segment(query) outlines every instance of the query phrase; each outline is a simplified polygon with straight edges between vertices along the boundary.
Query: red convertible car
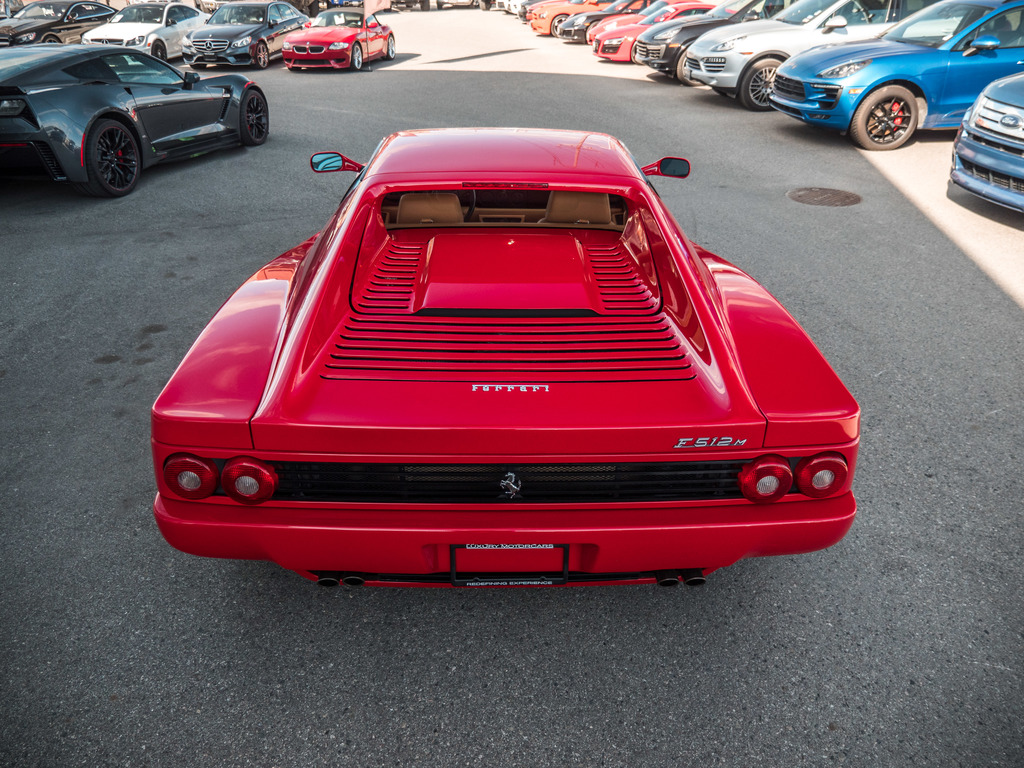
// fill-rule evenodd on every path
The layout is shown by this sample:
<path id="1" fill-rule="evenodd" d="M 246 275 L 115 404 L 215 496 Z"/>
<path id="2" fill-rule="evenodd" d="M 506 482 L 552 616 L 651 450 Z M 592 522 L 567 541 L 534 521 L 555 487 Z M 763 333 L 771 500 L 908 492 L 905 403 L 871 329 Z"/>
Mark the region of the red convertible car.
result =
<path id="1" fill-rule="evenodd" d="M 650 175 L 685 177 L 689 163 L 669 157 L 640 169 L 617 139 L 596 133 L 529 129 L 445 129 L 400 132 L 385 139 L 365 166 L 334 152 L 313 155 L 314 171 L 358 171 L 337 212 L 320 233 L 267 264 L 229 298 L 194 344 L 152 408 L 152 447 L 157 485 L 155 517 L 169 544 L 192 555 L 273 561 L 323 585 L 517 586 L 630 583 L 693 584 L 741 558 L 810 552 L 839 542 L 853 522 L 856 506 L 851 490 L 859 441 L 859 407 L 815 345 L 775 298 L 743 271 L 688 241 L 648 181 Z"/>
<path id="2" fill-rule="evenodd" d="M 302 29 L 290 34 L 284 39 L 282 53 L 285 65 L 290 70 L 296 68 L 312 68 L 361 69 L 364 61 L 380 58 L 391 60 L 395 58 L 396 50 L 395 37 L 390 27 L 379 22 L 373 14 L 365 18 L 360 10 L 327 10 L 322 12 Z"/>

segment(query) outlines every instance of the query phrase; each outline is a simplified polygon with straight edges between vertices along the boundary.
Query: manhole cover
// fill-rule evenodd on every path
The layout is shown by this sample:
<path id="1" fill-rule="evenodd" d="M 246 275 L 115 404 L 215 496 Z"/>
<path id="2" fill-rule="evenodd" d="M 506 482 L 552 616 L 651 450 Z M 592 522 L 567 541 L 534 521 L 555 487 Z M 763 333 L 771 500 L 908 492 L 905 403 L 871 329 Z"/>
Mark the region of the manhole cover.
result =
<path id="1" fill-rule="evenodd" d="M 789 191 L 786 196 L 796 202 L 809 205 L 839 207 L 855 205 L 861 203 L 861 197 L 854 193 L 833 189 L 811 187 L 813 188 L 800 188 Z"/>

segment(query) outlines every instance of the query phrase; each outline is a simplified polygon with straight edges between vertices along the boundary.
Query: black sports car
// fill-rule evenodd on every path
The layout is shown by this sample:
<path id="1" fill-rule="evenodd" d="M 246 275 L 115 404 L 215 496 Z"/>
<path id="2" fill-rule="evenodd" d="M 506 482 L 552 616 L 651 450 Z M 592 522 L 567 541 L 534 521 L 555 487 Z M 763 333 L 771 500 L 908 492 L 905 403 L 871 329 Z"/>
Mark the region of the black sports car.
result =
<path id="1" fill-rule="evenodd" d="M 215 64 L 249 65 L 262 69 L 268 66 L 270 59 L 281 56 L 284 35 L 302 27 L 310 19 L 286 1 L 231 2 L 221 6 L 202 27 L 191 33 L 183 41 L 183 56 L 186 63 L 196 69 Z"/>
<path id="2" fill-rule="evenodd" d="M 0 48 L 9 46 L 36 43 L 75 43 L 80 41 L 83 33 L 107 22 L 115 12 L 114 8 L 99 2 L 76 2 L 72 0 L 45 0 L 27 4 L 11 18 L 0 21 Z"/>
<path id="3" fill-rule="evenodd" d="M 704 15 L 670 20 L 653 26 L 637 38 L 635 63 L 644 64 L 679 80 L 685 84 L 701 84 L 686 79 L 682 71 L 685 60 L 684 52 L 696 38 L 713 29 L 726 25 L 768 18 L 792 4 L 792 0 L 727 0 Z"/>
<path id="4" fill-rule="evenodd" d="M 568 41 L 580 43 L 586 43 L 587 32 L 592 25 L 610 16 L 625 14 L 638 14 L 646 9 L 652 4 L 653 0 L 616 0 L 609 5 L 599 10 L 576 14 L 572 16 L 559 26 L 557 30 L 552 29 L 554 35 Z"/>
<path id="5" fill-rule="evenodd" d="M 114 46 L 74 45 L 66 46 L 24 46 L 0 54 L 0 174 L 43 172 L 54 180 L 71 182 L 82 192 L 98 196 L 122 196 L 134 190 L 142 169 L 161 161 L 191 157 L 213 150 L 240 144 L 248 146 L 263 144 L 269 132 L 269 112 L 263 91 L 246 77 L 236 73 L 201 80 L 195 72 L 184 73 L 145 53 Z"/>

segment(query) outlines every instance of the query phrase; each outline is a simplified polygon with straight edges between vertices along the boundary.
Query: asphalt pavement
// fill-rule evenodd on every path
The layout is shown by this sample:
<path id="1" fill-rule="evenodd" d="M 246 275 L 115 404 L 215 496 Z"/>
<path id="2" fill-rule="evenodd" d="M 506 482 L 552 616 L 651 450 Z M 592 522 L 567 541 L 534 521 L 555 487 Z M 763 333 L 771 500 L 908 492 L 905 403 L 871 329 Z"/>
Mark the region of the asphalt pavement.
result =
<path id="1" fill-rule="evenodd" d="M 48 182 L 0 182 L 2 283 L 0 355 L 0 766 L 489 766 L 699 766 L 1014 767 L 1024 765 L 1024 625 L 1021 607 L 1024 477 L 1024 313 L 996 271 L 985 272 L 970 252 L 990 236 L 1000 246 L 1009 281 L 1024 250 L 1020 219 L 940 191 L 937 200 L 968 210 L 979 235 L 963 246 L 929 196 L 837 135 L 804 128 L 781 114 L 751 114 L 710 91 L 676 86 L 628 65 L 601 64 L 584 48 L 536 38 L 500 11 L 452 10 L 385 15 L 397 32 L 399 59 L 357 72 L 287 72 L 280 63 L 253 75 L 269 96 L 272 135 L 265 147 L 231 150 L 147 171 L 132 196 L 95 201 Z M 400 129 L 459 125 L 530 126 L 600 130 L 621 137 L 641 163 L 679 154 L 694 164 L 689 180 L 659 179 L 658 190 L 691 239 L 745 268 L 777 295 L 810 333 L 863 407 L 863 437 L 857 477 L 858 519 L 844 541 L 824 552 L 743 562 L 713 574 L 702 588 L 610 587 L 527 590 L 321 589 L 272 564 L 201 559 L 171 550 L 153 523 L 148 411 L 159 390 L 217 307 L 256 269 L 323 226 L 350 178 L 309 172 L 308 155 L 329 148 L 366 160 L 383 135 Z M 787 192 L 822 186 L 860 195 L 857 206 L 827 207 L 797 204 Z M 930 137 L 904 150 L 947 156 L 952 134 Z"/>

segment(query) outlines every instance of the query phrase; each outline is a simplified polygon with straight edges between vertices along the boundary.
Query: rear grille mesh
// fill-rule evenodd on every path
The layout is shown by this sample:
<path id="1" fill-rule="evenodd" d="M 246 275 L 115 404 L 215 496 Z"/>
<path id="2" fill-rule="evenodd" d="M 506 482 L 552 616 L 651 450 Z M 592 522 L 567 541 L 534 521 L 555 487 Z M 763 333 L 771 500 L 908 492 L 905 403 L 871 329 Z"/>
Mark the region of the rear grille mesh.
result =
<path id="1" fill-rule="evenodd" d="M 737 478 L 744 461 L 716 461 L 712 462 L 682 462 L 575 464 L 459 464 L 449 465 L 273 462 L 280 481 L 274 500 L 370 503 L 525 504 L 712 500 L 741 498 Z M 500 484 L 510 471 L 521 485 L 515 497 L 510 499 Z"/>

